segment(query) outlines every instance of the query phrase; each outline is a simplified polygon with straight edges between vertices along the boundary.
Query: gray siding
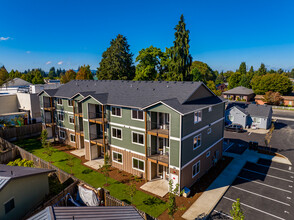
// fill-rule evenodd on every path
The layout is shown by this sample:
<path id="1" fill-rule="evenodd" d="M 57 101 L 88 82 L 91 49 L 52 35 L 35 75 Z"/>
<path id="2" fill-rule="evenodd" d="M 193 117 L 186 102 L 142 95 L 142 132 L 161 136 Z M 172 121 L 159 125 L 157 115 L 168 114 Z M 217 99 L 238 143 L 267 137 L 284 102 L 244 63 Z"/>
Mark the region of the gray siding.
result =
<path id="1" fill-rule="evenodd" d="M 248 123 L 248 121 L 251 119 L 247 119 L 247 118 L 246 114 L 245 114 L 238 109 L 234 107 L 232 108 L 231 108 L 227 110 L 226 109 L 225 116 L 226 114 L 225 118 L 227 123 L 229 124 L 233 123 L 234 124 L 239 124 L 243 126 L 244 129 Z M 229 116 L 232 116 L 233 118 L 233 120 L 229 120 Z"/>

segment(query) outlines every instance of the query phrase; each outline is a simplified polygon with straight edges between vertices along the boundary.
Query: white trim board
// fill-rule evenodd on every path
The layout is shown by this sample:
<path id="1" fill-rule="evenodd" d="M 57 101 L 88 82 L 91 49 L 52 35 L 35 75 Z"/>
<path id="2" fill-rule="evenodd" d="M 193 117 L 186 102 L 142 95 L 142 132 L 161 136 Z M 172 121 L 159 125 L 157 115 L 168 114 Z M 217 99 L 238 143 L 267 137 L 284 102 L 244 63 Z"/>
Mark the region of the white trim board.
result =
<path id="1" fill-rule="evenodd" d="M 110 147 L 116 148 L 122 150 L 132 153 L 142 156 L 146 157 L 145 156 L 145 154 L 130 150 L 125 148 L 110 144 Z"/>
<path id="2" fill-rule="evenodd" d="M 122 124 L 111 122 L 107 123 L 113 126 L 118 126 L 123 128 L 127 128 L 131 129 L 145 132 L 145 129 L 143 128 L 136 127 Z"/>

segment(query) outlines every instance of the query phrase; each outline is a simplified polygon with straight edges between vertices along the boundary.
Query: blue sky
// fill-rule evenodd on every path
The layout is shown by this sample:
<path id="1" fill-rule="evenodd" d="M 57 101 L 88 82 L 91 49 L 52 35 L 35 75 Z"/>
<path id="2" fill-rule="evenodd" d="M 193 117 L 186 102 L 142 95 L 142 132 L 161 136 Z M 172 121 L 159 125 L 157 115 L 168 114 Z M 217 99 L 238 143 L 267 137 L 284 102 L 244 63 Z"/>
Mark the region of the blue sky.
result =
<path id="1" fill-rule="evenodd" d="M 243 60 L 248 66 L 252 65 L 257 69 L 262 61 L 269 68 L 281 68 L 289 69 L 294 68 L 294 1 L 280 0 L 223 0 L 165 1 L 161 0 L 135 1 L 93 1 L 86 0 L 78 1 L 70 0 L 49 1 L 29 0 L 25 1 L 3 0 L 0 4 L 0 65 L 5 65 L 8 70 L 15 69 L 23 70 L 40 67 L 47 71 L 52 66 L 68 69 L 72 68 L 77 69 L 78 65 L 89 64 L 92 70 L 98 68 L 102 53 L 110 44 L 111 39 L 115 38 L 118 33 L 126 36 L 135 59 L 141 49 L 148 47 L 152 45 L 163 49 L 172 46 L 174 38 L 174 28 L 183 13 L 187 26 L 190 31 L 190 43 L 193 60 L 198 60 L 208 63 L 213 69 L 222 70 L 235 70 Z"/>

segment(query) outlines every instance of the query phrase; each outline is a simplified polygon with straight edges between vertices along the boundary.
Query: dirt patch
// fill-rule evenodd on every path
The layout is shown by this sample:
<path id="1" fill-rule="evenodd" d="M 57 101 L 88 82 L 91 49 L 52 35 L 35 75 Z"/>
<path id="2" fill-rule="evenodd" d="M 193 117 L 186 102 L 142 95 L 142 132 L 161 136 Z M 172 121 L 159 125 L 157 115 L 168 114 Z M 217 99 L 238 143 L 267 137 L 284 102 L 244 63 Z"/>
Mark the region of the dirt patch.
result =
<path id="1" fill-rule="evenodd" d="M 191 192 L 190 197 L 186 198 L 182 196 L 180 197 L 176 197 L 176 204 L 178 205 L 178 209 L 174 216 L 174 219 L 183 219 L 181 216 L 185 213 L 188 208 L 197 200 L 208 187 L 219 175 L 227 166 L 232 160 L 234 158 L 226 157 L 224 155 L 223 160 L 221 160 L 212 168 L 205 174 L 190 188 Z M 170 219 L 167 210 L 159 216 L 158 219 Z M 168 195 L 165 195 L 166 199 L 168 200 Z"/>

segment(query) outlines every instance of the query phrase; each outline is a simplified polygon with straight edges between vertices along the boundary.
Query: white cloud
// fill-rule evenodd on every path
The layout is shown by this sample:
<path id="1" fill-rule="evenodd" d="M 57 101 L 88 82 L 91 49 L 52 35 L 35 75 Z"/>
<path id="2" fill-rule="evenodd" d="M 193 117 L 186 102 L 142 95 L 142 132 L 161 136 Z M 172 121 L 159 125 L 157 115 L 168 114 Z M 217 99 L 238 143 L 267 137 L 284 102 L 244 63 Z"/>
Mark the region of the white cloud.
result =
<path id="1" fill-rule="evenodd" d="M 53 62 L 50 61 L 46 62 L 46 65 L 48 65 L 52 63 Z"/>
<path id="2" fill-rule="evenodd" d="M 32 52 L 30 51 L 26 51 L 27 54 L 30 54 Z"/>
<path id="3" fill-rule="evenodd" d="M 63 61 L 60 61 L 56 64 L 61 65 L 63 64 Z"/>
<path id="4" fill-rule="evenodd" d="M 10 37 L 0 37 L 0 41 L 5 41 L 11 39 Z"/>

